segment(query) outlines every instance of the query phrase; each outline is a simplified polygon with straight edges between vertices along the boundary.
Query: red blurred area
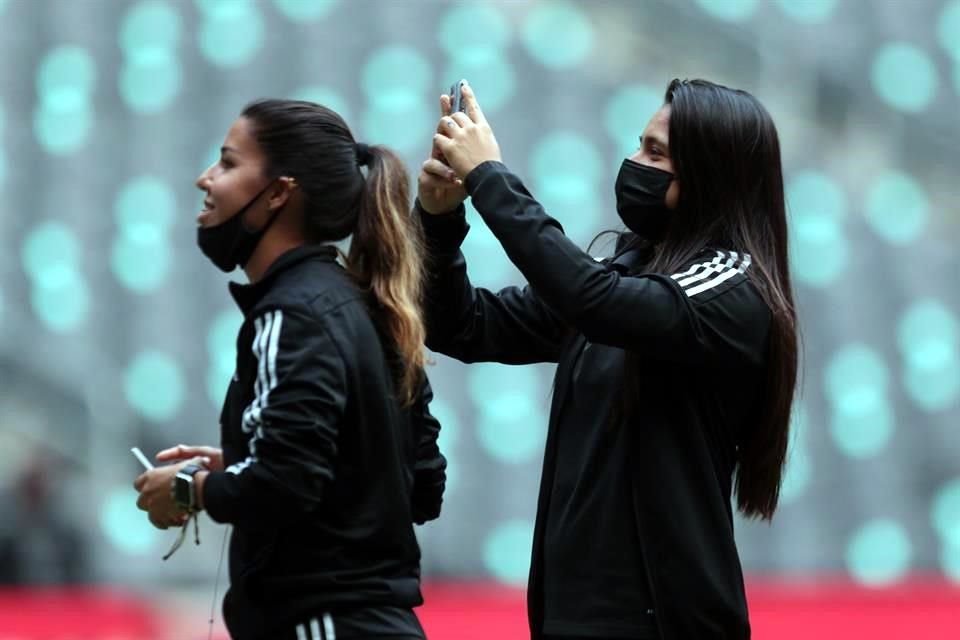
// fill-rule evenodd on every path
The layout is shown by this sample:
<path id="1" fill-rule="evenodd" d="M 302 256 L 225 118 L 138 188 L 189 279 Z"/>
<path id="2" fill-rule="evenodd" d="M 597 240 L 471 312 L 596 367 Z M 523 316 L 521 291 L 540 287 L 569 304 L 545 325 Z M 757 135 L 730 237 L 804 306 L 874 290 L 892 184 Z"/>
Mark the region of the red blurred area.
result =
<path id="1" fill-rule="evenodd" d="M 69 639 L 110 640 L 136 640 L 162 637 L 164 622 L 152 606 L 142 598 L 118 589 L 85 587 L 81 588 L 58 588 L 6 589 L 0 590 L 0 640 L 65 640 Z"/>
<path id="2" fill-rule="evenodd" d="M 842 580 L 792 581 L 750 580 L 748 587 L 754 638 L 784 640 L 904 640 L 955 640 L 960 638 L 960 587 L 937 578 L 912 580 L 881 589 L 870 589 Z M 113 589 L 87 588 L 0 591 L 0 640 L 127 640 L 207 638 L 206 614 L 199 605 L 195 612 L 164 604 L 160 594 L 154 601 Z M 488 583 L 432 582 L 423 587 L 427 604 L 417 610 L 431 640 L 522 640 L 528 637 L 523 590 Z M 186 633 L 183 624 L 187 616 L 197 622 Z M 214 638 L 225 639 L 222 631 L 214 634 Z"/>

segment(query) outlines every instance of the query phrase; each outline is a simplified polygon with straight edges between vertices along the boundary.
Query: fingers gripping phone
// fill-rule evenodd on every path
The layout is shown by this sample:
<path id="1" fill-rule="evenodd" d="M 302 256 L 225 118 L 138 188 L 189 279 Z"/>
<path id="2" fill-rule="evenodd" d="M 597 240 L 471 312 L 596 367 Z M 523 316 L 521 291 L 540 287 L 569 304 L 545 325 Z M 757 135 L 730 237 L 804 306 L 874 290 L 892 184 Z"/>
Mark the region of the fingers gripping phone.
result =
<path id="1" fill-rule="evenodd" d="M 462 87 L 464 83 L 464 80 L 460 80 L 451 86 L 449 93 L 451 104 L 451 114 L 457 112 L 465 112 L 465 105 L 462 98 Z"/>
<path id="2" fill-rule="evenodd" d="M 465 107 L 462 95 L 462 86 L 466 80 L 461 80 L 450 86 L 448 95 L 450 99 L 450 113 L 465 112 Z M 435 146 L 433 153 L 435 158 L 441 160 L 444 164 L 448 164 L 442 153 Z"/>

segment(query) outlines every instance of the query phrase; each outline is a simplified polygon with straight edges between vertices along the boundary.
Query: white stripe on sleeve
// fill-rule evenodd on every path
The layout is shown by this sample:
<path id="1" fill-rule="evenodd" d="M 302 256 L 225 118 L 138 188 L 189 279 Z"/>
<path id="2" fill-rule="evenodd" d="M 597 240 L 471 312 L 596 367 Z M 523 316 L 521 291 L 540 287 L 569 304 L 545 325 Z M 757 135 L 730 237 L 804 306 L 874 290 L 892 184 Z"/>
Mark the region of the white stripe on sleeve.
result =
<path id="1" fill-rule="evenodd" d="M 742 261 L 738 268 L 734 268 L 739 255 L 735 252 L 731 252 L 731 260 L 711 278 L 693 286 L 685 289 L 687 296 L 692 297 L 698 294 L 716 287 L 728 280 L 738 275 L 743 274 L 750 265 L 751 259 L 750 254 L 742 254 Z"/>
<path id="2" fill-rule="evenodd" d="M 326 635 L 326 640 L 336 640 L 333 620 L 331 614 L 327 613 L 323 614 L 324 627 Z"/>
<path id="3" fill-rule="evenodd" d="M 245 432 L 254 432 L 248 443 L 250 454 L 244 461 L 227 467 L 226 471 L 238 475 L 256 461 L 256 442 L 263 437 L 262 410 L 268 406 L 270 392 L 278 385 L 276 364 L 279 348 L 279 340 L 282 323 L 282 310 L 277 310 L 266 314 L 263 325 L 254 324 L 259 329 L 254 341 L 253 350 L 258 359 L 258 377 L 255 386 L 255 394 L 259 386 L 260 391 L 243 414 L 242 427 Z"/>

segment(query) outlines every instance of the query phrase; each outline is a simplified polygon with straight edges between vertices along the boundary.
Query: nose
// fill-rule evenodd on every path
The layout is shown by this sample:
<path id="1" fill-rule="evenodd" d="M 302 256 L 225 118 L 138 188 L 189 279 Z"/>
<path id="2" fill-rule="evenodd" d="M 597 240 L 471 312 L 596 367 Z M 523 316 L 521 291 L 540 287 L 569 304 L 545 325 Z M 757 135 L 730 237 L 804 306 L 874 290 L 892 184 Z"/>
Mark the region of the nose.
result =
<path id="1" fill-rule="evenodd" d="M 195 186 L 199 189 L 203 191 L 209 191 L 210 173 L 212 165 L 209 167 L 197 178 L 195 182 Z"/>

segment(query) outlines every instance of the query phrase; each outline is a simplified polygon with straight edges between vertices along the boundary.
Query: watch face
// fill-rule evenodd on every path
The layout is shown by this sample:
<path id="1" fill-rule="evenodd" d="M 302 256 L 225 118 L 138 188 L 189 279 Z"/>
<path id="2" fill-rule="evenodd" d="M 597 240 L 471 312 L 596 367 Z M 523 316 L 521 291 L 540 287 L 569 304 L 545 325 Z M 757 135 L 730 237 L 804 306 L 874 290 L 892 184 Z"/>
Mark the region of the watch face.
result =
<path id="1" fill-rule="evenodd" d="M 174 489 L 174 500 L 178 507 L 189 510 L 193 507 L 192 492 L 192 476 L 177 473 L 175 478 Z"/>

